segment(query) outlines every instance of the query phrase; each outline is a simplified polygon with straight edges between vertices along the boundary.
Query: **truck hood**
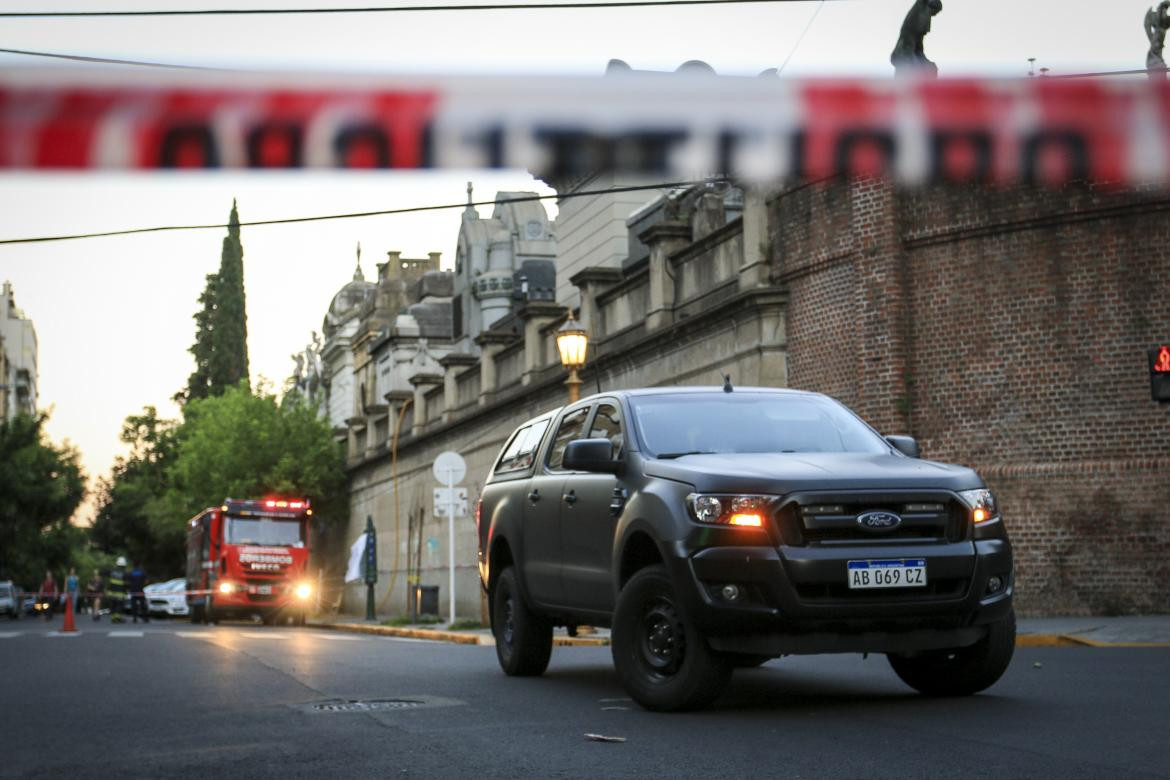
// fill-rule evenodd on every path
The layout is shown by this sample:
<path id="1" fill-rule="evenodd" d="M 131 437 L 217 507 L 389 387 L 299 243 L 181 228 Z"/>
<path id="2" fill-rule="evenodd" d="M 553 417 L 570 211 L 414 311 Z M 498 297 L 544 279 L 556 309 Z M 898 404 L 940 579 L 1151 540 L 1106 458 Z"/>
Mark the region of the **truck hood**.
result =
<path id="1" fill-rule="evenodd" d="M 966 467 L 888 454 L 824 453 L 741 453 L 688 455 L 671 460 L 644 460 L 642 469 L 646 475 L 691 484 L 700 492 L 730 492 L 784 494 L 799 490 L 899 489 L 945 489 L 957 491 L 983 487 L 983 482 L 975 471 Z"/>

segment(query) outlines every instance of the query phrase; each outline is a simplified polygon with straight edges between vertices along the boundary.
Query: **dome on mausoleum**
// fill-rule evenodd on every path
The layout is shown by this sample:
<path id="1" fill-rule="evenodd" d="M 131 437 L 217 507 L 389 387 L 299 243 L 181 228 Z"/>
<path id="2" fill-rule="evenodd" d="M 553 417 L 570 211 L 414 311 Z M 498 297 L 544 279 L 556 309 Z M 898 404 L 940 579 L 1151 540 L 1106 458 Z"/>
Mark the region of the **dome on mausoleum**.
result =
<path id="1" fill-rule="evenodd" d="M 360 266 L 360 245 L 358 251 L 358 262 L 352 280 L 345 285 L 336 293 L 331 302 L 323 324 L 323 330 L 328 337 L 341 325 L 361 312 L 364 307 L 373 301 L 377 290 L 377 285 L 373 282 L 366 281 Z"/>

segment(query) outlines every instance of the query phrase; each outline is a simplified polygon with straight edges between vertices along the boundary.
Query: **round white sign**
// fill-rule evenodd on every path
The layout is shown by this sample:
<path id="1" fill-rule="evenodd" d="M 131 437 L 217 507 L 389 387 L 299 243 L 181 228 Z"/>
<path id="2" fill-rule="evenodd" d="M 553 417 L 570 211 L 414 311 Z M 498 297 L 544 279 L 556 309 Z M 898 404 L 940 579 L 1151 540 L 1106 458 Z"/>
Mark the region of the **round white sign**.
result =
<path id="1" fill-rule="evenodd" d="M 449 482 L 454 485 L 462 481 L 466 474 L 466 463 L 462 456 L 453 451 L 444 451 L 435 459 L 433 467 L 433 473 L 437 481 L 445 485 Z"/>

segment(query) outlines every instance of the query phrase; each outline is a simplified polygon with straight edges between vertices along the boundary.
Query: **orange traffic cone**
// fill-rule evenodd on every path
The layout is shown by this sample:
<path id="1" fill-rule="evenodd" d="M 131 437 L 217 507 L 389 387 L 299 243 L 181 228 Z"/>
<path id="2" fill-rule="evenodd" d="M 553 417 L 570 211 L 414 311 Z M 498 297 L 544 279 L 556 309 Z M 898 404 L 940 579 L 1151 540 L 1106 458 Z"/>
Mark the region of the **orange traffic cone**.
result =
<path id="1" fill-rule="evenodd" d="M 76 632 L 74 620 L 73 601 L 72 594 L 67 594 L 63 625 L 61 631 L 64 632 Z"/>

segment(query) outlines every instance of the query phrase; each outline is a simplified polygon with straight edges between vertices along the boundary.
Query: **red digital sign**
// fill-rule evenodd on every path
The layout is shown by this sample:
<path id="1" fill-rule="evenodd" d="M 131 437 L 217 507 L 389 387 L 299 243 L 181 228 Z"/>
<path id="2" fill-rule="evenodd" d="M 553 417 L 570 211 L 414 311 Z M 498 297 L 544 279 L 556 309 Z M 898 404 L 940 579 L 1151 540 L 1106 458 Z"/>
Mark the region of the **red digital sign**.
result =
<path id="1" fill-rule="evenodd" d="M 1152 370 L 1156 373 L 1170 373 L 1170 347 L 1166 346 L 1161 346 L 1155 349 L 1156 354 Z"/>
<path id="2" fill-rule="evenodd" d="M 1170 346 L 1162 345 L 1148 349 L 1148 357 L 1150 373 L 1151 393 L 1153 400 L 1165 403 L 1170 403 Z"/>

